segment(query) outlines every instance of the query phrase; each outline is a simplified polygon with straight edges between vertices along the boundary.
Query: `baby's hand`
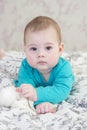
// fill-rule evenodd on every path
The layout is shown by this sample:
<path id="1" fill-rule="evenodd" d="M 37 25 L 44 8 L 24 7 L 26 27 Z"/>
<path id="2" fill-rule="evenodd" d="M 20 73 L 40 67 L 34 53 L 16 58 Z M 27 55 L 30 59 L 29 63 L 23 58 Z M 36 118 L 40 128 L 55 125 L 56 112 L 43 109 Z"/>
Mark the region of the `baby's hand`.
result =
<path id="1" fill-rule="evenodd" d="M 56 109 L 53 104 L 52 104 L 48 102 L 43 102 L 45 103 L 42 103 L 36 106 L 36 112 L 39 114 L 51 113 L 55 113 L 56 111 Z"/>
<path id="2" fill-rule="evenodd" d="M 23 84 L 18 88 L 15 90 L 20 93 L 20 94 L 26 98 L 27 98 L 32 101 L 37 101 L 37 94 L 35 88 L 30 84 Z"/>

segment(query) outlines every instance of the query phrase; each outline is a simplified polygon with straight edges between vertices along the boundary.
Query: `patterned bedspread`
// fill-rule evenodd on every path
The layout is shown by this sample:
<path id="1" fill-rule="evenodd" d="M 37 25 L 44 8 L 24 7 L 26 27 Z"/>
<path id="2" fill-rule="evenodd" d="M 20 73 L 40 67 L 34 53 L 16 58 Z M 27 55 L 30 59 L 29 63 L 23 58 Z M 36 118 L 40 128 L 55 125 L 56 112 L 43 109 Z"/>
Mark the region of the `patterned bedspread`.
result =
<path id="1" fill-rule="evenodd" d="M 87 130 L 87 53 L 85 52 L 81 52 L 65 53 L 64 51 L 63 57 L 64 57 L 68 60 L 69 60 L 73 68 L 74 73 L 76 82 L 75 83 L 71 92 L 71 93 L 66 101 L 64 101 L 60 104 L 57 105 L 57 112 L 53 114 L 51 113 L 46 114 L 42 114 L 40 115 L 35 113 L 29 105 L 27 101 L 20 99 L 19 98 L 15 104 L 14 102 L 12 107 L 3 107 L 5 106 L 0 107 L 0 130 Z M 12 51 L 8 52 L 8 54 L 9 55 L 2 60 L 0 60 L 0 92 L 1 90 L 1 89 L 6 88 L 13 86 L 13 79 L 15 79 L 17 75 L 21 60 L 25 57 L 23 53 L 21 52 Z"/>

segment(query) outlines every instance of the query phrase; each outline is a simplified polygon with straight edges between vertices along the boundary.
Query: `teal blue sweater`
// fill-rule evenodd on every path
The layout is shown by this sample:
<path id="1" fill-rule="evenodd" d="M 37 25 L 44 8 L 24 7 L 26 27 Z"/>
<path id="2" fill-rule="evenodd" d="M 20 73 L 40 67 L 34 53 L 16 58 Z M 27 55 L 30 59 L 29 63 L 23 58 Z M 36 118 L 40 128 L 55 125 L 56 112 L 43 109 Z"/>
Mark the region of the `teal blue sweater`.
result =
<path id="1" fill-rule="evenodd" d="M 25 84 L 32 84 L 33 86 L 36 90 L 38 99 L 34 104 L 35 105 L 39 104 L 43 102 L 49 102 L 53 104 L 59 103 L 67 98 L 72 88 L 72 86 L 74 82 L 74 78 L 72 70 L 72 68 L 69 62 L 62 58 L 60 58 L 57 64 L 52 70 L 50 74 L 49 80 L 47 81 L 45 81 L 43 76 L 41 74 L 37 69 L 31 67 L 28 63 L 26 59 L 23 60 L 19 70 L 18 77 L 16 81 L 15 79 L 15 84 L 17 87 L 21 87 L 19 86 L 24 83 Z"/>

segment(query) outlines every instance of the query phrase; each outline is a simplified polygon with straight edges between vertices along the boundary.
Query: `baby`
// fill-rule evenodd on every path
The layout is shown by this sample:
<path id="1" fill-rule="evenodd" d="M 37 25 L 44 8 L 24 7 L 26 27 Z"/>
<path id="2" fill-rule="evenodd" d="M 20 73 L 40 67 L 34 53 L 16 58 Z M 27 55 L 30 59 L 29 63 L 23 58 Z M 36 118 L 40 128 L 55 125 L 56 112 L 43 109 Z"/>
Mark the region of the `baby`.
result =
<path id="1" fill-rule="evenodd" d="M 17 87 L 16 91 L 22 95 L 24 97 L 34 102 L 34 109 L 35 107 L 37 113 L 42 114 L 51 112 L 49 113 L 51 113 L 55 112 L 54 108 L 54 104 L 56 104 L 60 103 L 64 100 L 66 100 L 72 88 L 72 86 L 74 82 L 74 78 L 71 65 L 70 64 L 68 61 L 61 57 L 63 51 L 64 45 L 61 40 L 61 31 L 59 25 L 51 18 L 44 16 L 38 16 L 29 22 L 25 28 L 24 33 L 24 49 L 26 57 L 22 62 L 20 67 L 19 70 L 17 79 L 15 81 L 15 86 Z M 1 56 L 2 57 L 5 55 L 4 50 Z"/>
<path id="2" fill-rule="evenodd" d="M 24 97 L 34 102 L 34 106 L 36 109 L 37 113 L 44 114 L 42 113 L 54 112 L 54 104 L 60 103 L 61 102 L 67 98 L 72 88 L 72 86 L 74 82 L 74 78 L 71 66 L 68 61 L 67 61 L 61 57 L 64 45 L 63 44 L 61 41 L 61 31 L 59 25 L 52 19 L 48 17 L 44 16 L 40 16 L 35 18 L 27 24 L 27 25 L 24 32 L 24 48 L 26 56 L 25 60 L 24 58 L 19 69 L 19 71 L 17 79 L 15 82 L 16 86 L 18 87 L 17 92 L 21 93 Z"/>

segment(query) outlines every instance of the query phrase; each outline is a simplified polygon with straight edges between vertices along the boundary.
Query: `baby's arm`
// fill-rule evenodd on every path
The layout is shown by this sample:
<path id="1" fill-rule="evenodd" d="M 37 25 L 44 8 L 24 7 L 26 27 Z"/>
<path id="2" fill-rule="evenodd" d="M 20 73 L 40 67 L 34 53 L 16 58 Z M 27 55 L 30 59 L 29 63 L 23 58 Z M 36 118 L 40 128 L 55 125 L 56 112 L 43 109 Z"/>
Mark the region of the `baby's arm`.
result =
<path id="1" fill-rule="evenodd" d="M 51 103 L 56 104 L 61 102 L 67 99 L 69 94 L 70 94 L 70 92 L 72 88 L 72 86 L 74 82 L 74 78 L 71 66 L 68 62 L 65 62 L 60 69 L 59 71 L 59 68 L 57 72 L 55 69 L 55 80 L 54 80 L 52 85 L 50 87 L 50 85 L 45 87 L 41 86 L 36 88 L 37 96 L 38 96 L 38 100 L 39 101 L 34 103 L 37 104 L 38 104 L 38 102 L 51 102 Z"/>

